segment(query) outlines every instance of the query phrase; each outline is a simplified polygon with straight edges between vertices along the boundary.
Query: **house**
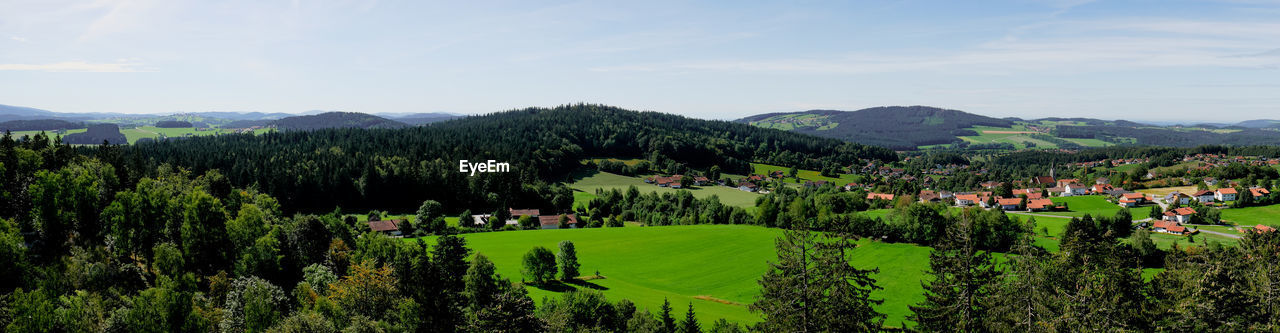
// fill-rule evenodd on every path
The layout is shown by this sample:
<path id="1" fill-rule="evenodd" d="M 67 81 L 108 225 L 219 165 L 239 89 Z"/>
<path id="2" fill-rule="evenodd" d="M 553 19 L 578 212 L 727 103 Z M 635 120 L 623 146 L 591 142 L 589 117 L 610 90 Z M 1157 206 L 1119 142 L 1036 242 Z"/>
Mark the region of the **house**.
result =
<path id="1" fill-rule="evenodd" d="M 1219 188 L 1215 193 L 1215 197 L 1220 201 L 1233 201 L 1237 199 L 1237 195 L 1238 193 L 1236 189 L 1232 188 Z"/>
<path id="2" fill-rule="evenodd" d="M 855 183 L 849 183 L 844 186 L 845 191 L 852 191 L 856 189 L 863 188 L 865 187 L 861 184 Z"/>
<path id="3" fill-rule="evenodd" d="M 1275 230 L 1274 228 L 1266 225 L 1261 224 L 1257 224 L 1259 225 L 1254 226 L 1252 230 L 1257 233 L 1268 232 L 1274 232 Z"/>
<path id="4" fill-rule="evenodd" d="M 693 184 L 696 186 L 703 186 L 709 183 L 710 183 L 710 179 L 704 176 L 695 176 Z"/>
<path id="5" fill-rule="evenodd" d="M 825 181 L 806 181 L 803 185 L 804 187 L 815 188 L 822 187 L 822 186 L 827 184 L 829 182 Z"/>
<path id="6" fill-rule="evenodd" d="M 1136 200 L 1122 197 L 1118 201 L 1118 205 L 1122 207 L 1130 208 L 1135 207 L 1139 204 Z"/>
<path id="7" fill-rule="evenodd" d="M 1073 196 L 1084 195 L 1088 192 L 1088 188 L 1081 184 L 1072 182 L 1064 185 L 1062 192 L 1062 196 Z"/>
<path id="8" fill-rule="evenodd" d="M 1216 195 L 1214 191 L 1206 190 L 1200 190 L 1191 195 L 1192 198 L 1198 202 L 1204 203 L 1211 202 L 1215 199 Z"/>
<path id="9" fill-rule="evenodd" d="M 1078 179 L 1071 178 L 1073 179 L 1058 179 L 1055 184 L 1059 187 L 1064 187 L 1068 184 L 1079 183 Z"/>
<path id="10" fill-rule="evenodd" d="M 369 221 L 368 225 L 371 231 L 383 233 L 389 236 L 401 236 L 401 232 L 398 226 L 405 221 L 403 220 L 385 220 L 381 221 Z"/>
<path id="11" fill-rule="evenodd" d="M 1028 211 L 1045 211 L 1055 208 L 1054 203 L 1049 199 L 1030 199 L 1027 204 Z"/>
<path id="12" fill-rule="evenodd" d="M 478 215 L 471 215 L 472 221 L 473 226 L 483 226 L 487 225 L 489 220 L 492 215 L 490 214 L 480 214 Z"/>
<path id="13" fill-rule="evenodd" d="M 542 229 L 559 229 L 559 221 L 561 216 L 564 216 L 568 218 L 568 222 L 567 222 L 570 227 L 578 227 L 578 220 L 575 214 L 562 214 L 561 215 L 539 216 L 538 220 Z"/>
<path id="14" fill-rule="evenodd" d="M 1114 190 L 1113 186 L 1109 184 L 1095 184 L 1090 188 L 1090 192 L 1096 194 L 1100 194 L 1105 193 L 1109 191 Z"/>
<path id="15" fill-rule="evenodd" d="M 932 202 L 933 203 L 940 202 L 941 198 L 939 194 L 934 191 L 930 190 L 921 190 L 918 195 L 919 201 L 928 203 Z"/>
<path id="16" fill-rule="evenodd" d="M 994 181 L 988 181 L 986 182 L 980 183 L 979 185 L 987 189 L 993 189 L 999 187 L 1003 184 L 1002 182 Z"/>
<path id="17" fill-rule="evenodd" d="M 891 201 L 894 199 L 894 195 L 892 194 L 881 193 L 869 192 L 866 197 L 867 200 L 887 200 Z"/>
<path id="18" fill-rule="evenodd" d="M 1251 194 L 1255 200 L 1256 201 L 1263 198 L 1268 195 L 1270 194 L 1269 190 L 1265 188 L 1252 188 L 1249 190 Z"/>
<path id="19" fill-rule="evenodd" d="M 976 194 L 956 194 L 955 197 L 955 201 L 957 206 L 970 206 L 982 202 Z"/>
<path id="20" fill-rule="evenodd" d="M 1215 186 L 1218 184 L 1218 180 L 1216 178 L 1212 177 L 1207 177 L 1203 179 L 1203 182 L 1208 186 Z"/>
<path id="21" fill-rule="evenodd" d="M 519 225 L 518 218 L 522 216 L 529 216 L 533 218 L 537 218 L 541 215 L 540 210 L 536 209 L 509 209 L 510 216 L 509 220 L 505 221 L 505 224 L 510 225 Z"/>
<path id="22" fill-rule="evenodd" d="M 1098 185 L 1110 184 L 1110 179 L 1105 177 L 1101 177 L 1096 179 L 1095 180 L 1095 184 Z"/>
<path id="23" fill-rule="evenodd" d="M 1147 197 L 1141 193 L 1135 193 L 1129 192 L 1131 193 L 1125 193 L 1121 194 L 1121 199 L 1127 199 L 1135 202 L 1135 204 L 1143 204 L 1147 202 Z"/>
<path id="24" fill-rule="evenodd" d="M 1175 221 L 1179 223 L 1187 223 L 1191 222 L 1191 217 L 1197 212 L 1193 209 L 1188 207 L 1181 207 L 1164 213 L 1164 220 L 1169 221 Z"/>
<path id="25" fill-rule="evenodd" d="M 1034 177 L 1030 180 L 1032 184 L 1043 185 L 1056 185 L 1056 182 L 1054 178 L 1049 176 L 1040 176 L 1038 177 Z"/>
<path id="26" fill-rule="evenodd" d="M 670 187 L 675 189 L 679 189 L 683 187 L 681 182 L 677 182 L 679 181 L 670 183 Z"/>
<path id="27" fill-rule="evenodd" d="M 1018 209 L 1022 202 L 1022 198 L 1001 198 L 997 199 L 997 203 L 1002 210 L 1009 211 L 1014 210 L 1018 210 Z"/>
<path id="28" fill-rule="evenodd" d="M 1170 221 L 1158 220 L 1153 222 L 1152 231 L 1155 232 L 1159 232 L 1177 235 L 1182 235 L 1186 233 L 1187 229 L 1179 224 L 1178 222 Z"/>
<path id="29" fill-rule="evenodd" d="M 1178 192 L 1171 192 L 1164 197 L 1165 202 L 1170 204 L 1175 203 L 1182 205 L 1186 205 L 1190 203 L 1191 198 L 1185 194 Z"/>
<path id="30" fill-rule="evenodd" d="M 753 183 L 749 182 L 740 182 L 738 188 L 739 190 L 744 191 L 751 192 L 755 192 L 758 190 L 758 186 Z"/>

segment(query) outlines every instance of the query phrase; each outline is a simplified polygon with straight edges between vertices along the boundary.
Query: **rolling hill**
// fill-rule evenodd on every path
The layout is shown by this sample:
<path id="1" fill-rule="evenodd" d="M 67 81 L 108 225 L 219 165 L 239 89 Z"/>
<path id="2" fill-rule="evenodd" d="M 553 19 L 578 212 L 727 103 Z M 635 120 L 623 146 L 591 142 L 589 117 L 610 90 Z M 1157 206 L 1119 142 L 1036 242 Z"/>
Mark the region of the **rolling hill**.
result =
<path id="1" fill-rule="evenodd" d="M 1018 118 L 998 119 L 960 111 L 923 106 L 895 107 L 871 108 L 855 111 L 817 110 L 798 112 L 764 114 L 743 118 L 736 121 L 759 127 L 778 129 L 903 150 L 943 148 L 976 149 L 1045 149 L 1093 147 L 1130 144 L 1178 147 L 1188 147 L 1202 145 L 1280 145 L 1280 122 L 1269 120 L 1252 120 L 1231 125 L 1211 124 L 1188 126 L 1179 125 L 1161 126 L 1122 120 L 1103 120 L 1087 118 L 1054 117 L 1025 120 Z"/>
<path id="2" fill-rule="evenodd" d="M 326 112 L 321 114 L 289 117 L 282 118 L 271 122 L 270 124 L 281 130 L 312 130 L 334 128 L 401 128 L 409 126 L 408 124 L 373 115 L 351 112 Z"/>
<path id="3" fill-rule="evenodd" d="M 966 129 L 976 126 L 1005 127 L 1013 126 L 1016 121 L 988 117 L 960 111 L 923 106 L 890 106 L 871 108 L 855 111 L 819 110 L 785 113 L 771 113 L 743 118 L 736 121 L 762 127 L 780 129 L 897 149 L 914 149 L 919 146 L 952 143 L 958 141 L 957 136 L 977 134 Z"/>

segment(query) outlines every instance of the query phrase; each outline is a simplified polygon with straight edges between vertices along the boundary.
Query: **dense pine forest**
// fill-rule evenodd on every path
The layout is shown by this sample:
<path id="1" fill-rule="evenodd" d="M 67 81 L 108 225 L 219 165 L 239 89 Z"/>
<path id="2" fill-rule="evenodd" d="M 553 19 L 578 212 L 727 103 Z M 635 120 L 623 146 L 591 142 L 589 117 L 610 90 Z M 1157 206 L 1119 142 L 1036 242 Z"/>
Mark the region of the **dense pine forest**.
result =
<path id="1" fill-rule="evenodd" d="M 656 161 L 655 171 L 673 173 L 719 166 L 726 173 L 749 174 L 751 161 L 814 168 L 848 165 L 860 160 L 896 161 L 895 153 L 887 149 L 753 127 L 728 122 L 699 120 L 653 112 L 637 112 L 597 105 L 573 105 L 548 109 L 534 108 L 477 116 L 420 127 L 397 129 L 332 129 L 251 135 L 230 135 L 148 143 L 126 148 L 120 155 L 103 158 L 114 165 L 131 165 L 130 169 L 151 170 L 164 163 L 199 173 L 218 169 L 233 185 L 255 188 L 287 202 L 286 211 L 329 211 L 335 207 L 405 211 L 415 209 L 424 199 L 436 200 L 450 207 L 490 211 L 497 208 L 518 206 L 565 210 L 571 207 L 555 207 L 553 198 L 568 191 L 551 184 L 569 177 L 583 159 L 599 157 L 640 158 Z M 459 171 L 459 160 L 481 161 L 492 160 L 511 163 L 511 172 L 471 177 Z M 125 183 L 150 173 L 130 171 Z"/>

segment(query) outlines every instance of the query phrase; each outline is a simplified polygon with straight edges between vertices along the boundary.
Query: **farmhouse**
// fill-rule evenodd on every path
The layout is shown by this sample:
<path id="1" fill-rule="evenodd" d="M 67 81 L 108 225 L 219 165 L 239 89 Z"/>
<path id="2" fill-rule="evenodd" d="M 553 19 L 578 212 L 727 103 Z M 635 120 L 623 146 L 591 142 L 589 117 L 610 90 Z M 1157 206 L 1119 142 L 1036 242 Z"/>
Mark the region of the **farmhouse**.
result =
<path id="1" fill-rule="evenodd" d="M 1153 222 L 1152 232 L 1159 232 L 1177 235 L 1182 235 L 1186 233 L 1186 228 L 1182 226 L 1177 222 L 1171 221 L 1158 220 Z"/>
<path id="2" fill-rule="evenodd" d="M 492 215 L 490 214 L 480 214 L 478 215 L 471 215 L 472 222 L 473 226 L 482 226 L 487 225 L 489 220 Z"/>
<path id="3" fill-rule="evenodd" d="M 538 220 L 542 229 L 559 229 L 559 221 L 562 215 L 568 219 L 567 224 L 571 227 L 578 227 L 578 221 L 577 217 L 573 214 L 562 214 L 560 215 L 539 216 Z"/>
<path id="4" fill-rule="evenodd" d="M 1190 203 L 1191 198 L 1185 194 L 1178 192 L 1172 192 L 1164 197 L 1165 202 L 1172 204 L 1176 203 L 1180 205 L 1186 205 Z"/>
<path id="5" fill-rule="evenodd" d="M 758 187 L 756 184 L 749 182 L 740 182 L 738 188 L 740 190 L 750 192 L 754 192 L 758 191 Z"/>
<path id="6" fill-rule="evenodd" d="M 1171 221 L 1175 221 L 1181 223 L 1190 223 L 1192 216 L 1197 213 L 1194 209 L 1186 207 L 1181 207 L 1164 213 L 1164 220 Z"/>
<path id="7" fill-rule="evenodd" d="M 382 221 L 369 221 L 368 225 L 371 231 L 383 233 L 390 236 L 401 236 L 401 232 L 398 226 L 405 221 L 403 220 L 386 220 Z"/>
<path id="8" fill-rule="evenodd" d="M 1029 211 L 1047 211 L 1051 209 L 1055 208 L 1054 203 L 1049 199 L 1032 199 L 1027 202 L 1027 207 Z"/>
<path id="9" fill-rule="evenodd" d="M 1142 204 L 1146 203 L 1147 199 L 1144 194 L 1138 193 L 1125 193 L 1120 195 L 1122 199 L 1128 199 L 1133 201 L 1137 204 Z"/>
<path id="10" fill-rule="evenodd" d="M 1122 207 L 1130 208 L 1135 207 L 1139 204 L 1136 200 L 1122 197 L 1118 201 L 1118 205 Z"/>
<path id="11" fill-rule="evenodd" d="M 974 204 L 980 202 L 980 200 L 976 194 L 959 194 L 955 196 L 955 201 L 957 206 L 969 206 Z"/>
<path id="12" fill-rule="evenodd" d="M 1203 203 L 1212 202 L 1216 196 L 1214 191 L 1205 190 L 1201 190 L 1192 194 L 1192 198 L 1199 202 Z"/>
<path id="13" fill-rule="evenodd" d="M 1062 196 L 1071 196 L 1084 195 L 1088 192 L 1088 188 L 1081 184 L 1072 182 L 1074 183 L 1068 183 L 1062 186 Z"/>
<path id="14" fill-rule="evenodd" d="M 1001 209 L 1007 211 L 1018 210 L 1018 209 L 1022 202 L 1022 198 L 1001 198 L 997 200 L 999 205 Z"/>
<path id="15" fill-rule="evenodd" d="M 1237 199 L 1237 195 L 1238 193 L 1236 189 L 1232 188 L 1219 188 L 1215 193 L 1215 197 L 1220 201 L 1233 201 Z"/>
<path id="16" fill-rule="evenodd" d="M 1270 194 L 1269 190 L 1265 188 L 1252 188 L 1248 191 L 1250 191 L 1252 195 L 1255 200 L 1256 201 Z"/>
<path id="17" fill-rule="evenodd" d="M 537 219 L 540 215 L 540 210 L 536 209 L 509 209 L 510 216 L 511 216 L 509 220 L 505 221 L 505 224 L 510 225 L 518 225 L 518 218 L 521 216 L 529 216 Z"/>
<path id="18" fill-rule="evenodd" d="M 921 190 L 918 195 L 919 201 L 927 203 L 933 202 L 932 203 L 940 202 L 941 198 L 939 194 L 934 191 L 930 190 Z"/>
<path id="19" fill-rule="evenodd" d="M 1090 192 L 1096 194 L 1102 194 L 1114 190 L 1113 186 L 1109 184 L 1095 184 L 1090 188 Z"/>
<path id="20" fill-rule="evenodd" d="M 709 183 L 710 181 L 711 180 L 706 177 L 702 176 L 695 176 L 693 184 L 696 186 L 703 186 Z"/>

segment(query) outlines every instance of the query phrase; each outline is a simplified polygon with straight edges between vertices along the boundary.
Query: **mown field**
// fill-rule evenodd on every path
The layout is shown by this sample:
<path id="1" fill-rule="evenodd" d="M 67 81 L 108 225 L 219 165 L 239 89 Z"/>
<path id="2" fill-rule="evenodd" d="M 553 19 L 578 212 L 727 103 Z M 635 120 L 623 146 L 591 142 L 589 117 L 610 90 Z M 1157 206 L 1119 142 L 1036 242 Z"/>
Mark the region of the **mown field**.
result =
<path id="1" fill-rule="evenodd" d="M 1036 148 L 1058 148 L 1057 144 L 1050 142 L 1033 138 L 1030 136 L 1035 132 L 1030 130 L 1024 125 L 1016 125 L 1012 127 L 1001 127 L 977 126 L 969 128 L 979 134 L 975 136 L 961 136 L 960 138 L 971 143 L 1009 143 L 1014 145 L 1018 149 L 1023 149 L 1028 147 L 1028 143 L 1034 144 Z M 1063 139 L 1087 147 L 1101 147 L 1113 145 L 1110 143 L 1095 139 Z"/>
<path id="2" fill-rule="evenodd" d="M 1197 191 L 1197 186 L 1178 186 L 1176 187 L 1164 187 L 1136 190 L 1136 192 L 1146 194 L 1160 198 L 1170 193 L 1175 192 L 1179 192 L 1184 193 L 1188 195 L 1192 194 Z"/>
<path id="3" fill-rule="evenodd" d="M 651 192 L 666 193 L 673 193 L 680 190 L 643 183 L 643 178 L 625 176 L 604 172 L 598 172 L 575 181 L 568 186 L 581 192 L 575 192 L 574 199 L 574 205 L 585 204 L 593 197 L 597 189 L 606 190 L 616 189 L 622 191 L 626 191 L 628 187 L 634 185 L 643 193 Z M 760 194 L 742 191 L 735 188 L 715 185 L 707 185 L 707 186 L 684 188 L 696 197 L 703 198 L 716 195 L 723 204 L 747 208 L 754 208 L 755 200 Z"/>
<path id="4" fill-rule="evenodd" d="M 554 251 L 560 241 L 569 240 L 575 243 L 584 275 L 594 275 L 597 271 L 607 278 L 592 280 L 586 285 L 569 285 L 564 288 L 591 288 L 600 290 L 612 300 L 630 299 L 640 307 L 656 311 L 667 298 L 677 310 L 692 302 L 702 323 L 707 324 L 720 317 L 742 323 L 752 323 L 760 320 L 745 307 L 759 294 L 758 278 L 768 269 L 767 262 L 775 260 L 774 240 L 782 230 L 740 225 L 701 225 L 696 226 L 641 227 L 520 231 L 465 234 L 469 247 L 493 260 L 500 274 L 515 281 L 521 281 L 521 257 L 534 246 L 544 246 Z M 922 301 L 921 278 L 928 265 L 928 248 L 909 244 L 889 244 L 862 240 L 858 249 L 853 252 L 851 260 L 856 267 L 881 269 L 875 277 L 883 289 L 873 295 L 886 301 L 878 309 L 888 315 L 887 325 L 900 326 L 909 312 L 907 306 Z M 531 296 L 540 302 L 543 297 L 557 297 L 562 289 L 547 290 L 530 287 Z"/>
<path id="5" fill-rule="evenodd" d="M 1221 210 L 1221 217 L 1224 221 L 1243 226 L 1253 226 L 1259 224 L 1263 224 L 1273 226 L 1280 226 L 1280 205 L 1272 205 L 1268 206 L 1257 206 L 1253 207 L 1225 209 Z"/>
<path id="6" fill-rule="evenodd" d="M 859 182 L 860 176 L 849 174 L 840 174 L 839 177 L 830 177 L 822 176 L 820 171 L 798 169 L 797 174 L 798 180 L 790 178 L 786 178 L 785 182 L 792 183 L 802 183 L 805 181 L 826 181 L 831 182 L 838 186 L 842 186 L 852 182 Z M 752 163 L 753 170 L 752 174 L 766 175 L 775 171 L 780 171 L 787 174 L 791 168 L 780 166 L 756 163 Z"/>
<path id="7" fill-rule="evenodd" d="M 1093 215 L 1112 216 L 1118 212 L 1123 208 L 1113 203 L 1108 202 L 1104 196 L 1092 195 L 1087 196 L 1059 197 L 1050 198 L 1054 203 L 1059 204 L 1065 203 L 1068 207 L 1069 211 L 1061 212 L 1043 212 L 1040 214 L 1067 216 L 1078 217 L 1086 215 Z M 1154 205 L 1129 208 L 1130 213 L 1135 220 L 1147 218 L 1151 210 Z"/>

